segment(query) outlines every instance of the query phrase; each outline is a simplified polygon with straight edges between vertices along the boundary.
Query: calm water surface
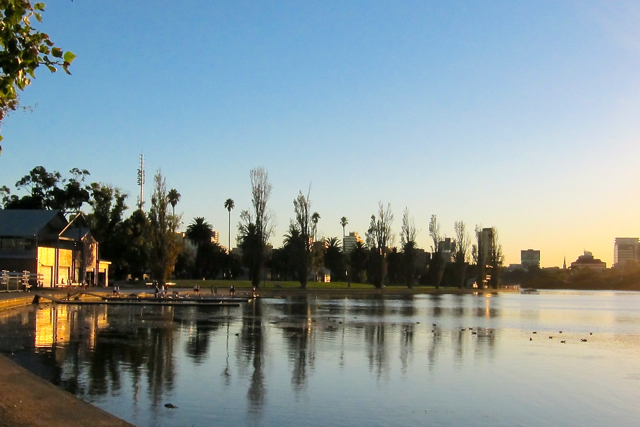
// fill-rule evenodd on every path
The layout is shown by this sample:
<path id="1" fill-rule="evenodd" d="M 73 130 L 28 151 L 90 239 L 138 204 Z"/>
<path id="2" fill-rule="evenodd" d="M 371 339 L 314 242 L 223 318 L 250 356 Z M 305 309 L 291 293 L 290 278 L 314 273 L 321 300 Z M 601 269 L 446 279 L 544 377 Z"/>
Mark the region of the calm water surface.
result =
<path id="1" fill-rule="evenodd" d="M 415 296 L 407 298 L 331 299 L 316 298 L 264 299 L 236 308 L 183 307 L 61 306 L 38 306 L 0 314 L 0 351 L 30 370 L 82 398 L 138 426 L 412 426 L 416 425 L 531 426 L 638 426 L 640 414 L 640 293 L 547 291 L 534 295 L 504 294 L 487 297 L 467 295 Z M 164 408 L 165 402 L 177 405 L 177 409 Z"/>

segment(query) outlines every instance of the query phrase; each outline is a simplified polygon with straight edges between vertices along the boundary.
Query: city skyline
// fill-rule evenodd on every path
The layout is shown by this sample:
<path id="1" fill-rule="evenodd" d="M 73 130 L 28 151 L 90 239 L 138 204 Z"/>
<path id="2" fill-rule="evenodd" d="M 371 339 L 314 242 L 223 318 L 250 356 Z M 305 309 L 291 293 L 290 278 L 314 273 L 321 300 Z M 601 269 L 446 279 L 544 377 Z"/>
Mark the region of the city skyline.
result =
<path id="1" fill-rule="evenodd" d="M 535 248 L 541 251 L 541 266 L 559 266 L 588 250 L 611 266 L 615 237 L 639 235 L 639 202 L 632 197 L 639 184 L 634 159 L 639 152 L 637 115 L 640 110 L 640 49 L 636 25 L 640 10 L 632 1 L 601 4 L 539 2 L 528 4 L 501 2 L 487 4 L 398 2 L 393 4 L 280 2 L 268 5 L 185 2 L 156 8 L 152 3 L 115 1 L 103 4 L 64 2 L 47 4 L 41 27 L 58 46 L 77 54 L 69 76 L 38 69 L 35 81 L 21 96 L 22 104 L 34 108 L 31 113 L 13 112 L 3 122 L 0 185 L 12 185 L 36 165 L 65 173 L 74 166 L 90 170 L 91 179 L 120 187 L 129 193 L 128 206 L 135 209 L 137 167 L 141 150 L 145 155 L 147 183 L 158 168 L 182 197 L 175 210 L 183 214 L 183 230 L 193 217 L 204 216 L 220 233 L 220 242 L 227 242 L 228 211 L 222 206 L 227 198 L 235 199 L 232 227 L 250 203 L 249 169 L 265 166 L 274 188 L 271 203 L 278 220 L 272 243 L 279 247 L 293 212 L 293 198 L 311 185 L 312 210 L 320 212 L 319 235 L 342 238 L 341 216 L 349 218 L 347 229 L 363 235 L 379 201 L 392 204 L 395 234 L 399 230 L 402 211 L 407 206 L 417 225 L 419 246 L 429 249 L 428 220 L 435 213 L 448 237 L 453 237 L 453 221 L 465 221 L 471 231 L 475 225 L 497 228 L 508 264 L 519 262 L 521 249 Z"/>

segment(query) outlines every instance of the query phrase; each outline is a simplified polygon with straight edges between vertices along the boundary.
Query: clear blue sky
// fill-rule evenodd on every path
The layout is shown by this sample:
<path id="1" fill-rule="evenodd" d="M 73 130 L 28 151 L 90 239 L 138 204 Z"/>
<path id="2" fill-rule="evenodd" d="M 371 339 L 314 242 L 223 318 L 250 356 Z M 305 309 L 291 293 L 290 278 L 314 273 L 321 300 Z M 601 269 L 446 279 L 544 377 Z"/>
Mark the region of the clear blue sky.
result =
<path id="1" fill-rule="evenodd" d="M 313 209 L 321 214 L 320 235 L 341 237 L 340 216 L 349 217 L 348 231 L 364 232 L 379 200 L 390 203 L 395 214 L 394 232 L 399 231 L 403 208 L 408 208 L 420 231 L 418 244 L 428 249 L 428 218 L 436 213 L 446 234 L 453 236 L 453 221 L 464 220 L 471 230 L 477 224 L 497 227 L 509 263 L 519 263 L 520 249 L 541 249 L 543 266 L 561 265 L 563 256 L 571 263 L 585 248 L 611 265 L 614 237 L 640 236 L 637 159 L 640 149 L 640 9 L 638 2 L 530 1 L 437 2 L 433 1 L 301 2 L 185 1 L 181 2 L 49 0 L 41 27 L 60 46 L 77 54 L 70 76 L 39 69 L 34 83 L 23 93 L 22 104 L 34 106 L 32 113 L 15 112 L 2 124 L 3 153 L 0 159 L 0 183 L 11 186 L 37 164 L 63 173 L 74 167 L 89 169 L 92 179 L 120 187 L 130 193 L 129 206 L 135 206 L 137 155 L 145 151 L 149 194 L 153 173 L 160 167 L 170 186 L 183 194 L 178 207 L 187 225 L 195 216 L 205 216 L 227 242 L 227 212 L 222 205 L 227 198 L 234 198 L 233 229 L 240 211 L 250 207 L 249 169 L 264 165 L 274 186 L 270 204 L 278 219 L 272 243 L 279 246 L 293 212 L 293 198 L 312 183 Z"/>

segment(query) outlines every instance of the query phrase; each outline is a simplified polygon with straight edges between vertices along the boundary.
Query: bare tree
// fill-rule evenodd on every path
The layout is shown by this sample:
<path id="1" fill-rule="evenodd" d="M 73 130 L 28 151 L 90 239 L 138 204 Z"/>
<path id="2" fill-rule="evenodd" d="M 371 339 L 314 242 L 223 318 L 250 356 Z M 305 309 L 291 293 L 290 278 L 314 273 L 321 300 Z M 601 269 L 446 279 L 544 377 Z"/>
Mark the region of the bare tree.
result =
<path id="1" fill-rule="evenodd" d="M 168 207 L 170 203 L 165 179 L 159 169 L 154 178 L 154 190 L 152 196 L 152 206 L 149 214 L 151 241 L 151 268 L 154 279 L 158 281 L 161 286 L 164 286 L 169 276 L 174 270 L 175 264 L 180 251 L 180 242 L 177 237 L 176 231 L 180 224 L 181 220 L 181 215 L 176 216 L 172 215 L 168 212 Z"/>
<path id="2" fill-rule="evenodd" d="M 387 268 L 386 261 L 386 255 L 388 251 L 388 246 L 393 242 L 393 236 L 391 233 L 391 227 L 394 217 L 389 203 L 385 209 L 381 201 L 379 203 L 378 216 L 372 215 L 371 220 L 370 227 L 367 233 L 367 242 L 371 248 L 375 248 L 378 259 L 378 274 L 373 280 L 375 285 L 379 288 L 384 286 Z"/>
<path id="3" fill-rule="evenodd" d="M 444 239 L 440 232 L 440 224 L 438 223 L 436 215 L 432 215 L 429 224 L 429 234 L 432 240 L 432 253 L 428 274 L 430 283 L 435 286 L 438 290 L 444 274 L 445 265 L 445 261 L 440 251 L 440 244 Z"/>
<path id="4" fill-rule="evenodd" d="M 454 230 L 456 235 L 455 242 L 455 248 L 454 259 L 456 264 L 459 277 L 459 288 L 463 289 L 465 282 L 466 269 L 467 267 L 470 242 L 470 237 L 466 229 L 466 224 L 462 221 L 456 221 L 454 224 Z"/>
<path id="5" fill-rule="evenodd" d="M 408 208 L 405 208 L 403 215 L 400 235 L 400 239 L 402 248 L 402 255 L 403 273 L 405 284 L 410 288 L 412 288 L 416 267 L 416 242 L 417 230 L 413 219 L 409 215 Z"/>
<path id="6" fill-rule="evenodd" d="M 491 270 L 489 283 L 493 288 L 497 288 L 500 282 L 501 271 L 504 258 L 501 243 L 499 242 L 497 229 L 493 226 L 491 229 L 491 245 L 489 259 Z"/>
<path id="7" fill-rule="evenodd" d="M 266 259 L 266 247 L 273 230 L 273 213 L 266 207 L 271 194 L 272 188 L 268 178 L 268 173 L 263 167 L 250 170 L 250 175 L 252 190 L 252 210 L 243 210 L 240 215 L 239 230 L 241 245 L 244 259 L 249 268 L 252 284 L 254 286 L 259 286 L 261 273 Z"/>

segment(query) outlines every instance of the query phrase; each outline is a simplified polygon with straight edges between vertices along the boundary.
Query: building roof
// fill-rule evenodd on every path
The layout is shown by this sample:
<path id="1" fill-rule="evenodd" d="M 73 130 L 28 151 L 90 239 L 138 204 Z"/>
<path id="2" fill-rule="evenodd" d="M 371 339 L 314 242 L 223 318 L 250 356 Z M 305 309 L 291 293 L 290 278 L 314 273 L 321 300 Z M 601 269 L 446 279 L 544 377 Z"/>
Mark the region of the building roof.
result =
<path id="1" fill-rule="evenodd" d="M 69 223 L 60 210 L 38 210 L 6 209 L 0 211 L 0 236 L 5 237 L 32 237 L 36 235 L 43 237 L 58 233 Z"/>

